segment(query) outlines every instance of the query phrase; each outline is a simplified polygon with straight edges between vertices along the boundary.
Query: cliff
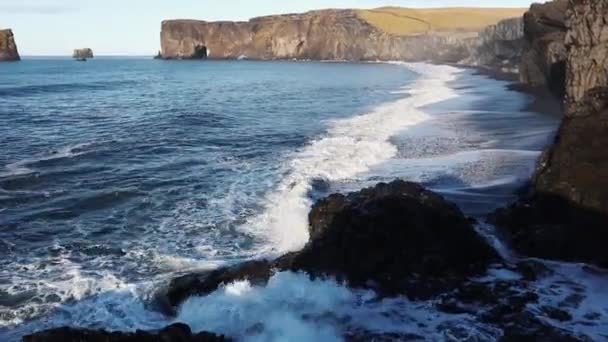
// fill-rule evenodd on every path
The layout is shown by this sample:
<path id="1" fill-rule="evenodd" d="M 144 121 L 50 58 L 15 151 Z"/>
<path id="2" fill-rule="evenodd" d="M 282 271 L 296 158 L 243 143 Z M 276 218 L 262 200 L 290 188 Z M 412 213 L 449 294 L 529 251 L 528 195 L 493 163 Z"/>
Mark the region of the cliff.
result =
<path id="1" fill-rule="evenodd" d="M 494 25 L 491 25 L 482 30 L 479 34 L 476 45 L 470 57 L 462 61 L 463 64 L 488 67 L 495 70 L 512 73 L 518 73 L 522 55 L 527 47 L 526 41 L 524 38 L 524 23 L 522 18 L 512 18 L 503 20 Z"/>
<path id="2" fill-rule="evenodd" d="M 537 43 L 531 52 L 538 58 L 534 62 L 550 87 L 562 89 L 564 97 L 564 116 L 553 145 L 541 157 L 533 184 L 533 193 L 531 197 L 497 213 L 495 220 L 499 227 L 505 228 L 510 235 L 515 248 L 525 254 L 540 257 L 589 262 L 608 267 L 608 251 L 603 243 L 608 239 L 608 147 L 608 3 L 603 0 L 572 0 L 568 2 L 560 0 L 540 6 L 533 6 L 531 12 L 526 15 L 526 34 L 531 41 Z M 564 75 L 563 80 L 556 75 L 558 71 Z M 541 9 L 552 9 L 541 14 Z"/>
<path id="3" fill-rule="evenodd" d="M 0 30 L 0 61 L 16 61 L 20 60 L 20 57 L 17 48 L 12 30 L 8 29 L 4 30 Z"/>
<path id="4" fill-rule="evenodd" d="M 520 80 L 524 83 L 534 86 L 548 87 L 553 93 L 560 97 L 564 96 L 565 72 L 565 63 L 567 56 L 566 48 L 564 43 L 567 29 L 565 16 L 568 5 L 568 0 L 558 0 L 542 4 L 533 4 L 530 9 L 524 16 L 524 33 L 528 46 L 521 59 L 520 70 Z"/>
<path id="5" fill-rule="evenodd" d="M 358 10 L 322 10 L 299 14 L 280 15 L 256 18 L 246 22 L 211 22 L 188 20 L 171 20 L 162 22 L 161 39 L 161 56 L 166 59 L 214 58 L 225 59 L 247 58 L 258 59 L 365 60 L 393 60 L 416 61 L 430 60 L 438 62 L 457 62 L 470 56 L 475 46 L 478 29 L 459 28 L 436 30 L 415 31 L 407 35 L 399 35 L 391 34 L 364 19 Z"/>
<path id="6" fill-rule="evenodd" d="M 78 59 L 87 59 L 94 58 L 94 57 L 92 49 L 88 48 L 84 48 L 80 49 L 75 49 L 73 53 L 73 58 Z"/>
<path id="7" fill-rule="evenodd" d="M 604 147 L 608 145 L 608 3 L 601 0 L 581 0 L 572 2 L 572 6 L 567 10 L 568 30 L 564 40 L 567 50 L 565 90 L 565 116 L 559 131 L 555 146 L 549 151 L 539 172 L 536 183 L 538 191 L 559 195 L 573 201 L 582 206 L 608 214 L 608 150 Z"/>

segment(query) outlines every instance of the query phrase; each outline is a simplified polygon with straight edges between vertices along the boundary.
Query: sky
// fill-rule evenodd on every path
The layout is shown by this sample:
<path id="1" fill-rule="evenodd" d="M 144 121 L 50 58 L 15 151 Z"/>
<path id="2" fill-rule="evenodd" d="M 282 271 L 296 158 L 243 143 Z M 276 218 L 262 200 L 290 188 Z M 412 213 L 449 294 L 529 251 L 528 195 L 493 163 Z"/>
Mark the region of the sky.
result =
<path id="1" fill-rule="evenodd" d="M 527 7 L 534 1 L 528 0 L 247 0 L 52 0 L 0 0 L 0 28 L 13 28 L 20 55 L 69 55 L 74 48 L 91 47 L 97 55 L 153 55 L 159 50 L 160 40 L 159 35 L 161 21 L 167 19 L 234 20 L 246 20 L 252 17 L 273 14 L 300 12 L 314 9 L 329 8 L 372 8 L 384 6 L 423 7 L 452 7 L 456 6 L 487 7 Z"/>

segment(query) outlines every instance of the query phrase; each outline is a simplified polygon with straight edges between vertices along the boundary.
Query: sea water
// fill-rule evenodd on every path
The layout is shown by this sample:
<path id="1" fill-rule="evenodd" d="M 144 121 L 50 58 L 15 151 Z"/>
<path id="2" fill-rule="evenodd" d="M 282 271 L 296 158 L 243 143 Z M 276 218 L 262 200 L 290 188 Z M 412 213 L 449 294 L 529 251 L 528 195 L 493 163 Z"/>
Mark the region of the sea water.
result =
<path id="1" fill-rule="evenodd" d="M 500 331 L 467 315 L 453 315 L 437 312 L 430 302 L 411 302 L 403 298 L 379 300 L 372 291 L 353 291 L 331 280 L 312 280 L 302 274 L 279 273 L 263 288 L 244 281 L 228 284 L 205 298 L 191 298 L 180 307 L 177 317 L 166 317 L 153 309 L 153 295 L 175 275 L 214 268 L 253 258 L 270 257 L 301 248 L 308 239 L 307 214 L 315 200 L 334 192 L 346 192 L 397 178 L 420 182 L 457 203 L 469 215 L 480 217 L 515 199 L 515 191 L 529 180 L 540 152 L 551 140 L 560 117 L 523 110 L 532 98 L 506 89 L 507 83 L 480 76 L 472 70 L 426 64 L 217 61 L 159 61 L 143 59 L 103 58 L 79 64 L 67 59 L 25 59 L 22 63 L 0 64 L 0 274 L 0 340 L 15 340 L 32 331 L 65 325 L 116 330 L 157 329 L 173 322 L 186 322 L 196 331 L 209 330 L 247 341 L 340 341 L 345 334 L 363 331 L 412 334 L 435 340 L 473 336 L 484 341 L 500 337 Z M 555 283 L 575 277 L 583 287 L 597 296 L 605 276 L 585 272 L 582 265 L 556 264 Z M 555 284 L 546 279 L 538 285 L 540 292 Z M 514 276 L 501 269 L 487 277 Z M 551 292 L 542 298 L 549 302 L 560 297 Z M 495 238 L 491 227 L 481 231 L 490 239 Z M 591 295 L 588 304 L 598 305 Z M 572 331 L 581 327 L 572 322 Z"/>

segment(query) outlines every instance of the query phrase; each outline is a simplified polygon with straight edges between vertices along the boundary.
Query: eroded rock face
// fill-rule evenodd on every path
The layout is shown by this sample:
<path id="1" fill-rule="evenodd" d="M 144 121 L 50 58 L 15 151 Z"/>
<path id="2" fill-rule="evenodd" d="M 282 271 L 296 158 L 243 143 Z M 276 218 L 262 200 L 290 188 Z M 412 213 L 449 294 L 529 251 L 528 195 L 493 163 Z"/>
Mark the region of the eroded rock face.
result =
<path id="1" fill-rule="evenodd" d="M 211 333 L 205 332 L 194 334 L 188 326 L 183 324 L 175 324 L 161 330 L 148 332 L 138 331 L 133 333 L 113 332 L 109 332 L 101 330 L 93 330 L 70 328 L 61 328 L 48 330 L 23 337 L 23 342 L 224 342 L 230 340 L 222 336 Z"/>
<path id="2" fill-rule="evenodd" d="M 566 33 L 566 19 L 565 15 L 569 0 L 556 0 L 540 4 L 533 4 L 530 9 L 524 16 L 524 31 L 528 46 L 521 59 L 520 70 L 520 79 L 524 83 L 536 86 L 548 86 L 557 96 L 563 97 L 564 92 L 565 67 L 567 56 L 564 40 Z"/>
<path id="3" fill-rule="evenodd" d="M 534 196 L 498 213 L 494 218 L 495 222 L 510 233 L 515 248 L 528 255 L 565 260 L 589 262 L 608 267 L 608 251 L 603 242 L 608 239 L 608 148 L 608 60 L 608 2 L 601 0 L 572 0 L 565 12 L 568 30 L 564 37 L 568 53 L 566 61 L 566 78 L 564 82 L 565 98 L 564 116 L 553 146 L 542 155 L 534 182 Z"/>
<path id="4" fill-rule="evenodd" d="M 527 47 L 527 43 L 524 37 L 524 23 L 522 18 L 513 18 L 500 21 L 498 24 L 490 26 L 480 32 L 478 40 L 478 45 L 472 57 L 464 61 L 465 64 L 469 64 L 489 67 L 501 71 L 517 73 L 522 55 Z"/>
<path id="5" fill-rule="evenodd" d="M 470 55 L 477 33 L 466 32 L 443 34 L 424 34 L 405 37 L 396 37 L 380 31 L 362 19 L 353 10 L 322 10 L 300 14 L 273 16 L 255 18 L 247 22 L 211 22 L 188 20 L 169 20 L 162 23 L 161 37 L 162 57 L 168 59 L 188 59 L 203 56 L 196 51 L 206 51 L 205 57 L 227 59 L 247 58 L 256 59 L 300 59 L 323 60 L 429 60 L 449 62 L 457 62 Z"/>
<path id="6" fill-rule="evenodd" d="M 595 210 L 608 215 L 608 133 L 608 2 L 600 0 L 572 1 L 567 13 L 568 32 L 565 40 L 568 50 L 566 88 L 565 117 L 559 130 L 555 144 L 545 157 L 538 173 L 536 187 L 539 192 L 552 194 L 563 197 L 586 209 Z"/>
<path id="7" fill-rule="evenodd" d="M 20 60 L 20 58 L 12 30 L 7 29 L 5 30 L 0 30 L 0 61 L 16 61 Z"/>
<path id="8" fill-rule="evenodd" d="M 301 251 L 288 254 L 273 261 L 255 261 L 200 274 L 187 275 L 174 280 L 160 297 L 163 306 L 173 312 L 178 305 L 188 297 L 194 295 L 205 295 L 215 290 L 221 285 L 244 279 L 263 285 L 276 270 L 303 271 L 315 277 L 334 277 L 354 287 L 371 288 L 383 295 L 403 294 L 413 298 L 430 298 L 461 283 L 467 278 L 484 272 L 489 264 L 500 261 L 500 257 L 475 230 L 471 223 L 454 204 L 449 203 L 440 196 L 414 183 L 396 181 L 389 184 L 384 184 L 347 195 L 336 194 L 317 202 L 310 214 L 310 241 Z"/>

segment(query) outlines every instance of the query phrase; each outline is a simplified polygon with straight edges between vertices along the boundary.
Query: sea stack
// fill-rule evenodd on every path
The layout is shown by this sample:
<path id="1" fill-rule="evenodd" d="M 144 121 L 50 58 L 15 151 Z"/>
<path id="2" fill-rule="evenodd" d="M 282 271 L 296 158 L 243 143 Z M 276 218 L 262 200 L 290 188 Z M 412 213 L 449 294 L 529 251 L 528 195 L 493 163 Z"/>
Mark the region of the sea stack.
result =
<path id="1" fill-rule="evenodd" d="M 14 38 L 14 35 L 11 29 L 6 29 L 4 30 L 0 30 L 0 61 L 19 61 L 20 57 L 17 48 Z"/>
<path id="2" fill-rule="evenodd" d="M 93 52 L 92 49 L 88 48 L 83 48 L 81 49 L 75 49 L 73 53 L 73 58 L 77 60 L 85 60 L 89 59 L 94 58 Z"/>

